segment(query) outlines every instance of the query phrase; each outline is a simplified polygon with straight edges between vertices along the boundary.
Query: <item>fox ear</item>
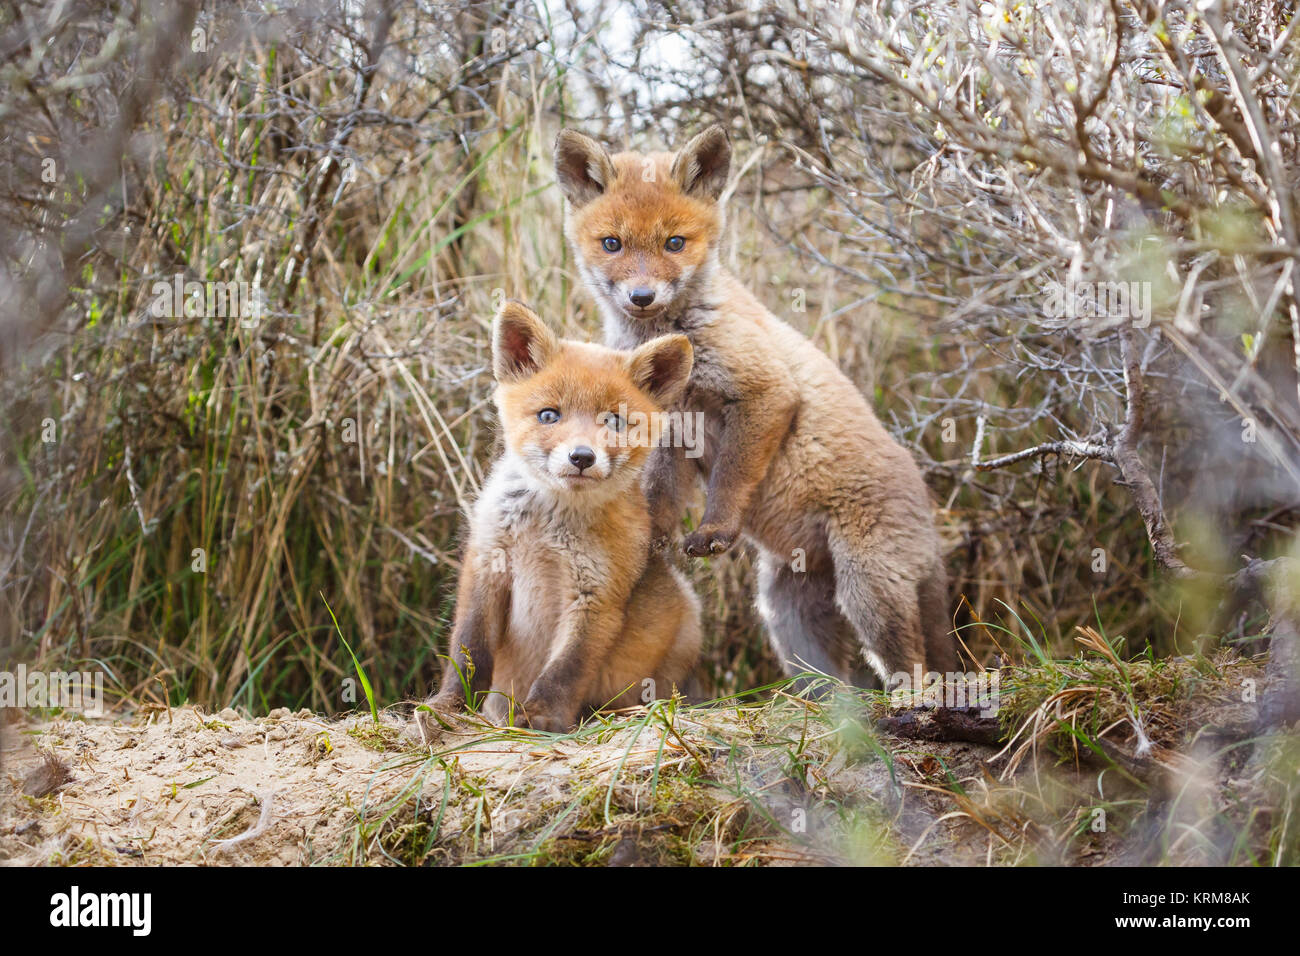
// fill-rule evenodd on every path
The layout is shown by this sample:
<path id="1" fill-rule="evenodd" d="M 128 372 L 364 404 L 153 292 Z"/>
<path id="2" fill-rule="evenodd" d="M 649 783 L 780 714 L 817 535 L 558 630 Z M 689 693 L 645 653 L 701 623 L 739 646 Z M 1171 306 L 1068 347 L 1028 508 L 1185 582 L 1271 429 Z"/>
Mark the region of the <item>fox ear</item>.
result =
<path id="1" fill-rule="evenodd" d="M 600 196 L 614 179 L 614 165 L 605 149 L 593 139 L 570 129 L 564 129 L 558 134 L 555 145 L 555 163 L 558 183 L 564 196 L 575 206 L 581 206 Z"/>
<path id="2" fill-rule="evenodd" d="M 683 193 L 705 199 L 717 200 L 726 185 L 730 167 L 731 149 L 727 135 L 722 125 L 714 124 L 690 140 L 678 153 L 673 162 L 671 174 Z"/>
<path id="3" fill-rule="evenodd" d="M 558 347 L 558 339 L 534 312 L 520 302 L 508 300 L 495 317 L 493 328 L 493 367 L 495 379 L 502 383 L 520 380 L 529 377 L 546 365 Z"/>
<path id="4" fill-rule="evenodd" d="M 637 348 L 628 359 L 628 371 L 636 385 L 662 406 L 669 406 L 679 397 L 687 382 L 693 366 L 693 349 L 686 335 L 672 334 L 658 337 Z"/>

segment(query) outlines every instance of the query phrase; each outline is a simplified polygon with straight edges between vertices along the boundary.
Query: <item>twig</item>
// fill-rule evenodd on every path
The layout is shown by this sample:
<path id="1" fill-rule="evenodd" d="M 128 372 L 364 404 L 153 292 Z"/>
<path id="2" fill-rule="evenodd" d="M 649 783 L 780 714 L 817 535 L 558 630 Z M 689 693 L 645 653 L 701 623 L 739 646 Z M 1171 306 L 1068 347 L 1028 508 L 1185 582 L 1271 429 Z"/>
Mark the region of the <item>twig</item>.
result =
<path id="1" fill-rule="evenodd" d="M 1124 326 L 1119 332 L 1126 397 L 1126 416 L 1124 424 L 1114 442 L 1113 458 L 1142 518 L 1157 561 L 1161 567 L 1177 577 L 1188 577 L 1195 573 L 1178 556 L 1177 546 L 1163 512 L 1157 491 L 1137 450 L 1137 444 L 1145 419 L 1145 396 L 1143 372 L 1134 341 L 1134 333 L 1130 326 Z"/>
<path id="2" fill-rule="evenodd" d="M 1042 443 L 1033 447 L 983 462 L 974 462 L 975 469 L 982 472 L 1004 467 L 1024 460 L 1051 454 L 1114 461 L 1114 449 L 1109 445 L 1069 440 L 1060 440 Z"/>

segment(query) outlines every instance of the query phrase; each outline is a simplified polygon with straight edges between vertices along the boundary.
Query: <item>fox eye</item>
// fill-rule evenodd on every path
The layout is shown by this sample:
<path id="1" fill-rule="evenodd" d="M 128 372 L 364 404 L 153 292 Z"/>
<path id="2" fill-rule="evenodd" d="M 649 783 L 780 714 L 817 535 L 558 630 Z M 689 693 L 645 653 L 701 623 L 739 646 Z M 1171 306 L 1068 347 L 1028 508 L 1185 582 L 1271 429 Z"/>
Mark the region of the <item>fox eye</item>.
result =
<path id="1" fill-rule="evenodd" d="M 612 253 L 618 252 L 621 248 L 621 242 L 617 237 L 609 236 L 602 239 L 602 245 L 605 251 Z"/>
<path id="2" fill-rule="evenodd" d="M 561 418 L 559 411 L 553 408 L 547 408 L 538 412 L 537 418 L 540 423 L 549 425 L 557 422 Z"/>
<path id="3" fill-rule="evenodd" d="M 603 415 L 601 424 L 616 432 L 621 432 L 625 424 L 621 416 L 614 412 L 608 412 Z"/>
<path id="4" fill-rule="evenodd" d="M 672 236 L 666 241 L 665 246 L 666 250 L 670 252 L 680 252 L 684 247 L 686 240 L 681 236 Z"/>

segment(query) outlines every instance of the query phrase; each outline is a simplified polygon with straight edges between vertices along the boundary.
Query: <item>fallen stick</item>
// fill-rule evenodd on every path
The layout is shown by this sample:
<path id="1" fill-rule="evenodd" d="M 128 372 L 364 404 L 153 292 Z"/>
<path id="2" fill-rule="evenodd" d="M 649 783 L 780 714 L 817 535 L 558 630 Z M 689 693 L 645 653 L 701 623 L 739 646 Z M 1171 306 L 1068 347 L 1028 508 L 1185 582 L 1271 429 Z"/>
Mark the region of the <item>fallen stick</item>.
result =
<path id="1" fill-rule="evenodd" d="M 901 738 L 945 742 L 968 742 L 994 746 L 1000 742 L 1003 731 L 996 716 L 983 716 L 980 707 L 945 708 L 914 707 L 880 719 L 876 724 L 877 731 Z"/>

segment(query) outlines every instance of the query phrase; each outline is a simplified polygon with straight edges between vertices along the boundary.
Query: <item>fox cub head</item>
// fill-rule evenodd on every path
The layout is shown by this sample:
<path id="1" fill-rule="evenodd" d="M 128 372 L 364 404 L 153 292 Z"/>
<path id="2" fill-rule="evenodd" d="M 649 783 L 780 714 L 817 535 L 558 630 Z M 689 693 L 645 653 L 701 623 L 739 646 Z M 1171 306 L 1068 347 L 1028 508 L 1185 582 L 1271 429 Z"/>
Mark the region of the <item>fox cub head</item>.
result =
<path id="1" fill-rule="evenodd" d="M 718 200 L 727 182 L 731 156 L 730 144 L 722 126 L 715 124 L 696 136 L 675 154 L 608 153 L 597 141 L 567 128 L 558 135 L 555 150 L 557 180 L 568 203 L 566 230 L 585 282 L 605 303 L 633 321 L 654 321 L 690 300 L 690 290 L 717 265 L 717 241 L 722 227 L 722 212 Z"/>
<path id="2" fill-rule="evenodd" d="M 520 303 L 509 300 L 495 318 L 493 332 L 493 368 L 498 385 L 495 398 L 509 451 L 549 490 L 584 494 L 593 489 L 627 490 L 636 479 L 657 437 L 657 413 L 677 399 L 689 376 L 693 359 L 692 346 L 684 335 L 661 335 L 633 351 L 619 351 L 594 344 L 558 339 L 536 314 Z"/>

